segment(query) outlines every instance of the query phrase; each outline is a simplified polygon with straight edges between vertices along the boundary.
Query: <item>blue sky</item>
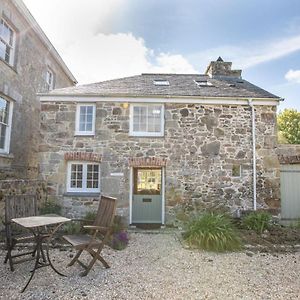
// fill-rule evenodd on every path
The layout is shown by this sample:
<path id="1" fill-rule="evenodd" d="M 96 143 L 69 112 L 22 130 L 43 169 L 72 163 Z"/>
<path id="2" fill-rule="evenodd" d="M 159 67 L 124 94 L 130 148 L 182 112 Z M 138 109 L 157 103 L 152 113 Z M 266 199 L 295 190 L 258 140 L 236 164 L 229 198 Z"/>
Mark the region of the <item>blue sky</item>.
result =
<path id="1" fill-rule="evenodd" d="M 102 0 L 55 0 L 49 1 L 23 0 L 81 84 L 148 72 L 203 73 L 210 60 L 215 60 L 220 55 L 227 61 L 233 61 L 233 68 L 243 68 L 242 76 L 251 82 L 286 99 L 278 109 L 289 108 L 300 109 L 300 1 L 292 0 L 247 0 L 215 0 L 211 1 L 193 0 Z"/>

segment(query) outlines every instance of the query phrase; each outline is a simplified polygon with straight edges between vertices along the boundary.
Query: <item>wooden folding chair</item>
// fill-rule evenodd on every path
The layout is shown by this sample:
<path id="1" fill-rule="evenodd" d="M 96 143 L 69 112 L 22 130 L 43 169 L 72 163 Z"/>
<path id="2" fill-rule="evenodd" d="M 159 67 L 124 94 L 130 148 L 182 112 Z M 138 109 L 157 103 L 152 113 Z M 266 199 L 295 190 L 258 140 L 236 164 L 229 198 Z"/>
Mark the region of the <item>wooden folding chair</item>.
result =
<path id="1" fill-rule="evenodd" d="M 22 217 L 37 216 L 37 199 L 36 195 L 27 195 L 24 194 L 20 195 L 4 195 L 5 209 L 5 218 L 4 223 L 5 227 L 6 243 L 7 253 L 4 262 L 5 263 L 9 262 L 11 271 L 14 271 L 14 264 L 20 263 L 29 260 L 33 259 L 35 255 L 36 249 L 34 249 L 31 251 L 23 253 L 12 254 L 13 250 L 15 250 L 15 246 L 19 243 L 24 243 L 34 241 L 34 235 L 30 233 L 22 231 L 20 227 L 15 224 L 12 224 L 11 219 L 16 218 Z M 24 258 L 20 258 L 24 256 L 28 256 Z"/>
<path id="2" fill-rule="evenodd" d="M 69 264 L 70 267 L 76 262 L 77 262 L 86 270 L 79 275 L 86 276 L 89 272 L 97 260 L 101 261 L 105 268 L 111 267 L 108 264 L 100 254 L 104 246 L 108 241 L 111 232 L 115 214 L 116 206 L 116 200 L 117 199 L 105 196 L 101 196 L 101 199 L 99 204 L 97 213 L 96 218 L 93 225 L 86 225 L 82 227 L 89 230 L 90 230 L 92 234 L 80 235 L 66 235 L 62 237 L 73 246 L 77 251 L 77 253 Z M 88 252 L 92 257 L 91 261 L 86 265 L 78 259 L 83 252 L 84 251 Z"/>

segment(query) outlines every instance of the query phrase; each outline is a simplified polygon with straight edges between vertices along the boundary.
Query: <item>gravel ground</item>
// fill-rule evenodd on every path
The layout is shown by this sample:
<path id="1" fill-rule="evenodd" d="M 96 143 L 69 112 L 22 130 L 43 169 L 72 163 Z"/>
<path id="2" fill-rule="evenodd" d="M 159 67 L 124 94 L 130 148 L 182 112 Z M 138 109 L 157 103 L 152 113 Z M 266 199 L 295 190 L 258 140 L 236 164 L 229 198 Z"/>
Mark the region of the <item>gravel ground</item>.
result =
<path id="1" fill-rule="evenodd" d="M 218 254 L 184 249 L 174 234 L 153 234 L 131 233 L 129 246 L 124 251 L 116 251 L 109 249 L 103 250 L 103 255 L 112 264 L 111 268 L 106 270 L 100 264 L 96 264 L 88 276 L 82 278 L 78 274 L 81 269 L 78 265 L 67 269 L 63 267 L 69 259 L 70 251 L 51 251 L 56 265 L 70 275 L 66 278 L 58 276 L 49 268 L 38 269 L 26 292 L 20 295 L 20 291 L 29 275 L 29 271 L 34 262 L 28 262 L 18 265 L 15 272 L 10 272 L 7 265 L 2 265 L 0 272 L 0 299 L 98 299 L 257 299 L 300 299 L 300 253 L 290 254 L 250 254 L 245 252 L 224 254 Z M 0 251 L 1 260 L 4 258 L 4 251 Z"/>

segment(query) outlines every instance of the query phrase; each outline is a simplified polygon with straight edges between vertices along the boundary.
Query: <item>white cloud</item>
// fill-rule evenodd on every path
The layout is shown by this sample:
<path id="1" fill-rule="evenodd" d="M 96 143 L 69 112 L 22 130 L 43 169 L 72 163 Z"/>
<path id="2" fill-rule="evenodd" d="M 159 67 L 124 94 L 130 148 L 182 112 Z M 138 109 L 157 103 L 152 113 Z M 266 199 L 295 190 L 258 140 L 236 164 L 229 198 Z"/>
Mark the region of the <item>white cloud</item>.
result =
<path id="1" fill-rule="evenodd" d="M 90 0 L 87 6 L 86 1 L 80 0 L 53 0 L 49 1 L 31 0 L 25 0 L 25 2 L 68 66 L 79 82 L 80 84 L 100 81 L 115 78 L 139 74 L 143 72 L 180 73 L 198 73 L 191 64 L 181 54 L 157 53 L 152 49 L 146 47 L 145 42 L 142 38 L 136 37 L 131 33 L 104 34 L 110 31 L 109 24 L 118 14 L 124 8 L 125 0 L 112 0 L 108 1 Z"/>
<path id="2" fill-rule="evenodd" d="M 174 54 L 174 55 L 167 53 L 160 53 L 156 58 L 156 65 L 151 66 L 150 68 L 152 72 L 158 72 L 179 73 L 197 73 L 197 72 L 193 66 L 188 62 L 186 58 L 179 54 Z"/>
<path id="3" fill-rule="evenodd" d="M 278 40 L 254 41 L 240 45 L 225 45 L 194 53 L 187 56 L 177 53 L 159 53 L 148 47 L 143 39 L 135 36 L 131 33 L 113 33 L 112 29 L 125 8 L 127 9 L 130 4 L 127 0 L 112 0 L 108 1 L 100 0 L 53 0 L 49 1 L 33 0 L 24 0 L 24 1 L 48 36 L 80 83 L 85 83 L 149 72 L 195 73 L 197 72 L 193 66 L 197 66 L 198 71 L 204 72 L 209 62 L 221 55 L 225 61 L 233 61 L 233 68 L 249 68 L 268 61 L 274 60 L 300 50 L 300 35 L 285 38 Z"/>
<path id="4" fill-rule="evenodd" d="M 124 9 L 125 0 L 111 0 L 107 1 L 99 0 L 53 0 L 49 1 L 33 0 L 24 0 L 24 1 L 28 8 L 52 42 L 59 48 L 63 48 L 65 46 L 82 39 L 92 34 L 96 34 L 100 29 L 104 32 L 108 31 L 112 18 Z"/>
<path id="5" fill-rule="evenodd" d="M 146 47 L 143 39 L 134 37 L 131 33 L 105 34 L 100 33 L 96 35 L 89 35 L 82 39 L 65 47 L 60 50 L 66 62 L 77 78 L 80 84 L 100 81 L 109 79 L 122 77 L 139 74 L 146 72 L 173 73 L 198 73 L 182 55 L 174 55 L 166 53 L 155 54 L 153 50 Z"/>
<path id="6" fill-rule="evenodd" d="M 244 69 L 252 67 L 257 65 L 263 63 L 277 59 L 295 52 L 300 50 L 300 35 L 282 39 L 255 42 L 253 41 L 250 43 L 239 46 L 229 46 L 227 45 L 210 49 L 193 54 L 189 56 L 190 60 L 197 61 L 202 68 L 206 66 L 208 61 L 215 60 L 218 56 L 222 56 L 223 59 L 227 61 L 231 61 L 234 63 L 234 67 Z M 204 61 L 205 65 L 202 65 Z"/>
<path id="7" fill-rule="evenodd" d="M 285 75 L 285 79 L 289 81 L 289 82 L 296 83 L 300 83 L 300 70 L 296 70 L 290 69 Z"/>

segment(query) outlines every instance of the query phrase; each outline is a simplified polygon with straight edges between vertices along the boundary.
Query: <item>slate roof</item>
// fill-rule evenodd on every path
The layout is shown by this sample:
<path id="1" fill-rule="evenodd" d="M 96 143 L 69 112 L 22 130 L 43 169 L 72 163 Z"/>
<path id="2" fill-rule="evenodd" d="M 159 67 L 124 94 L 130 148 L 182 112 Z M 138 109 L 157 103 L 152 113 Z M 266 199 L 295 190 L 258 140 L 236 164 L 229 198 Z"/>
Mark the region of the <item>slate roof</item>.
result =
<path id="1" fill-rule="evenodd" d="M 159 96 L 166 97 L 170 96 L 213 97 L 227 97 L 250 98 L 280 98 L 243 79 L 235 77 L 222 76 L 211 78 L 207 75 L 193 74 L 150 74 L 146 73 L 140 75 L 111 80 L 95 83 L 76 86 L 53 90 L 47 95 L 58 95 L 67 96 L 72 95 L 76 96 L 85 95 L 111 96 L 144 97 L 152 97 Z M 154 80 L 169 80 L 169 86 L 158 86 L 153 84 Z M 213 85 L 206 86 L 198 86 L 194 81 L 207 81 Z"/>

